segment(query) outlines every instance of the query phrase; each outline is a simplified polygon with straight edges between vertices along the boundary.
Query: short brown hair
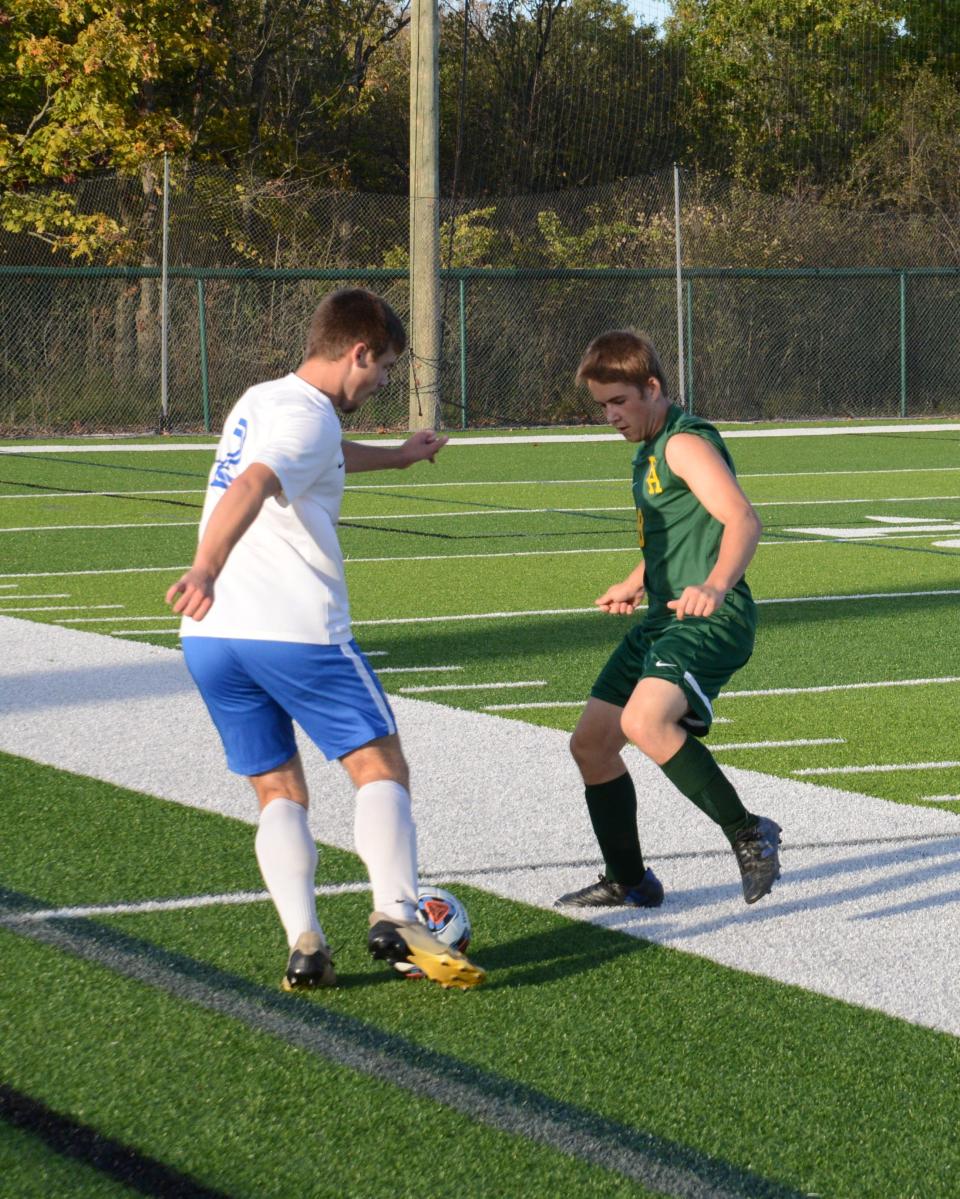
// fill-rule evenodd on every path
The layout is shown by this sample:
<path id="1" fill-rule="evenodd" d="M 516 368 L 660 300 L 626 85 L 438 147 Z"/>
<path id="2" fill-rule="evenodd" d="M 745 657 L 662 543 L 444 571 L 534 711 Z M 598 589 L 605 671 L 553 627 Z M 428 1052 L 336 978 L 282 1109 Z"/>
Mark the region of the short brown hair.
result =
<path id="1" fill-rule="evenodd" d="M 667 382 L 655 348 L 648 336 L 631 329 L 621 329 L 604 332 L 591 341 L 583 355 L 576 374 L 576 380 L 579 384 L 590 380 L 601 383 L 624 382 L 643 388 L 651 377 L 657 379 L 664 397 L 668 394 Z"/>
<path id="2" fill-rule="evenodd" d="M 307 331 L 305 359 L 317 357 L 330 361 L 338 359 L 354 345 L 361 342 L 367 345 L 375 358 L 380 358 L 390 347 L 398 356 L 406 348 L 406 335 L 402 322 L 387 302 L 381 297 L 363 288 L 344 288 L 325 295 L 313 314 Z"/>

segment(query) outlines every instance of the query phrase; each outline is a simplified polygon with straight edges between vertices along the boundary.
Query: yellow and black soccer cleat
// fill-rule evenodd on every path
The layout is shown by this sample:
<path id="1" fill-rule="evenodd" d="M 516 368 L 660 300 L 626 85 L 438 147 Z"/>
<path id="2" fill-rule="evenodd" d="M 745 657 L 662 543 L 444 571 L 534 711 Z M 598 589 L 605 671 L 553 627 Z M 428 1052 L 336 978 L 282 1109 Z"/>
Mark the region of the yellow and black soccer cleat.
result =
<path id="1" fill-rule="evenodd" d="M 368 948 L 374 959 L 386 961 L 401 973 L 418 971 L 444 988 L 469 989 L 483 983 L 486 973 L 467 959 L 463 953 L 451 946 L 444 945 L 418 921 L 399 921 L 374 911 L 370 917 Z"/>

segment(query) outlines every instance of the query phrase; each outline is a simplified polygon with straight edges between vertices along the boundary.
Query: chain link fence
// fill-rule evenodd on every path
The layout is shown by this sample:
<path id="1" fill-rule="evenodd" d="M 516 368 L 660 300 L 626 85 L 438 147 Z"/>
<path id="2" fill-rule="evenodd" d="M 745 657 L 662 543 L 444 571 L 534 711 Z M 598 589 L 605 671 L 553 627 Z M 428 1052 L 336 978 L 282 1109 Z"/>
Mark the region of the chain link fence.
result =
<path id="1" fill-rule="evenodd" d="M 168 410 L 161 415 L 161 323 L 162 169 L 151 163 L 137 180 L 103 177 L 64 191 L 71 216 L 96 218 L 100 234 L 80 247 L 68 219 L 38 235 L 0 233 L 0 431 L 4 436 L 218 430 L 227 410 L 246 386 L 296 368 L 307 322 L 321 294 L 336 286 L 363 284 L 383 293 L 404 319 L 408 316 L 407 198 L 314 190 L 308 182 L 263 182 L 189 165 L 174 169 L 170 193 Z M 960 392 L 960 242 L 950 218 L 867 214 L 761 196 L 709 177 L 684 175 L 681 196 L 685 401 L 711 419 L 744 420 L 956 414 Z M 447 428 L 584 423 L 599 418 L 572 381 L 581 350 L 602 329 L 626 325 L 645 328 L 659 345 L 671 380 L 679 378 L 673 175 L 663 174 L 594 189 L 445 203 L 442 212 L 442 321 L 441 418 Z M 405 372 L 399 371 L 388 388 L 345 423 L 357 430 L 407 428 L 411 404 Z"/>

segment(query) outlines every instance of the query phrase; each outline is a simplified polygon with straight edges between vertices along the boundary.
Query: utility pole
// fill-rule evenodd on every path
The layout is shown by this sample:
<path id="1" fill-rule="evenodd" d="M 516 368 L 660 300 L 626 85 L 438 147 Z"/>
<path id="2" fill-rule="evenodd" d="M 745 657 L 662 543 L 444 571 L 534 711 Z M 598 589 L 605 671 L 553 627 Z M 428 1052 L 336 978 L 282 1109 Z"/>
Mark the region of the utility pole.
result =
<path id="1" fill-rule="evenodd" d="M 438 0 L 412 0 L 411 25 L 409 198 L 410 202 L 410 379 L 409 424 L 411 430 L 436 427 L 438 418 L 440 361 L 439 198 L 439 30 Z"/>

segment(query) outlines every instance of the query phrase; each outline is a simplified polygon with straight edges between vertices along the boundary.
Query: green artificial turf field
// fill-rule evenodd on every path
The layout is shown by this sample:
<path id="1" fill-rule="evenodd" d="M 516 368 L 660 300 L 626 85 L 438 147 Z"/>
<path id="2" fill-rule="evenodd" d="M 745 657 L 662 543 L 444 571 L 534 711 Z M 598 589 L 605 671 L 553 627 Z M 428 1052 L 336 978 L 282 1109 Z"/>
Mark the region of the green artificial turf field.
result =
<path id="1" fill-rule="evenodd" d="M 198 906 L 196 896 L 259 892 L 250 826 L 4 754 L 0 766 L 7 816 L 0 833 L 0 1196 L 202 1195 L 417 1196 L 821 1195 L 841 1199 L 955 1196 L 959 1174 L 960 1068 L 957 1037 L 460 885 L 489 983 L 466 995 L 401 981 L 367 960 L 361 934 L 369 897 L 351 889 L 325 898 L 337 927 L 358 932 L 335 943 L 341 987 L 324 995 L 281 996 L 276 986 L 284 946 L 272 908 L 260 898 Z M 766 528 L 749 576 L 762 616 L 755 655 L 720 698 L 711 742 L 719 762 L 789 779 L 804 778 L 902 804 L 960 812 L 960 769 L 952 707 L 960 686 L 960 635 L 954 613 L 960 590 L 960 425 L 952 430 L 729 439 L 740 477 Z M 349 478 L 341 531 L 358 641 L 374 658 L 388 691 L 559 729 L 571 729 L 592 680 L 629 620 L 596 613 L 592 600 L 633 566 L 637 553 L 628 479 L 631 448 L 620 442 L 514 438 L 502 445 L 450 445 L 433 466 Z M 211 447 L 166 448 L 0 451 L 0 614 L 175 648 L 178 638 L 162 594 L 191 558 Z M 323 883 L 348 885 L 364 877 L 359 861 L 341 849 L 322 848 Z M 123 911 L 29 921 L 31 910 L 129 904 Z M 184 906 L 151 911 L 153 900 L 182 901 Z"/>

